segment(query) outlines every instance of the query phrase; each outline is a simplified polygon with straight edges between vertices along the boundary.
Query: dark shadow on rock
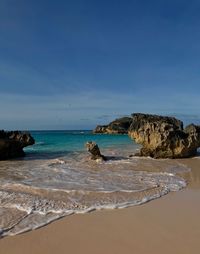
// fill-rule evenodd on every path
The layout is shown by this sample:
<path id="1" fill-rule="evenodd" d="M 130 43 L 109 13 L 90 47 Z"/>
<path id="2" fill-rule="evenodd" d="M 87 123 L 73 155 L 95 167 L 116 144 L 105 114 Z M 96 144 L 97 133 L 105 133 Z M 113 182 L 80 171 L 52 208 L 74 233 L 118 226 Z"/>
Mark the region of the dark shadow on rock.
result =
<path id="1" fill-rule="evenodd" d="M 15 158 L 22 157 L 26 154 L 25 153 L 23 150 L 23 148 L 34 144 L 35 142 L 34 138 L 32 137 L 30 133 L 26 132 L 16 131 L 7 131 L 1 130 L 0 133 L 0 160 L 5 160 Z"/>

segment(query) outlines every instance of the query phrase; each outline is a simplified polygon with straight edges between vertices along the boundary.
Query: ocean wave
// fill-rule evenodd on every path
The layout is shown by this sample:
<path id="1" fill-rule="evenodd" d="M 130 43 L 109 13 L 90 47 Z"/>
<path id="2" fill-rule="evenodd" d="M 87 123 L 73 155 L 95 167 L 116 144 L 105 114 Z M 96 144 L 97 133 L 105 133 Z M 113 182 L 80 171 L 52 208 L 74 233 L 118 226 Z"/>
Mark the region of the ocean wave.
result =
<path id="1" fill-rule="evenodd" d="M 118 151 L 113 151 L 114 158 L 103 163 L 99 163 L 86 159 L 86 153 L 80 152 L 75 152 L 68 155 L 52 158 L 43 159 L 37 157 L 33 160 L 25 160 L 0 162 L 1 183 L 0 190 L 0 236 L 13 235 L 35 229 L 45 225 L 64 216 L 79 213 L 86 213 L 94 210 L 122 208 L 137 205 L 143 204 L 154 199 L 161 197 L 172 191 L 178 191 L 186 186 L 186 181 L 179 175 L 189 169 L 180 163 L 169 160 L 154 160 L 146 158 L 134 157 L 123 156 L 118 156 Z"/>
<path id="2" fill-rule="evenodd" d="M 65 160 L 61 159 L 57 159 L 59 158 L 56 159 L 52 161 L 51 162 L 49 165 L 49 166 L 53 166 L 61 164 L 65 164 L 67 162 Z"/>
<path id="3" fill-rule="evenodd" d="M 151 187 L 138 191 L 134 190 L 129 190 L 103 191 L 80 190 L 52 189 L 35 187 L 24 184 L 16 184 L 8 183 L 3 185 L 0 191 L 1 236 L 12 235 L 17 234 L 38 228 L 52 221 L 62 217 L 76 213 L 86 213 L 94 210 L 122 208 L 142 204 L 165 195 L 171 191 L 176 191 L 186 186 L 186 182 L 180 177 L 178 177 L 170 173 L 158 173 L 152 174 L 146 174 L 146 180 L 151 181 Z M 8 217 L 10 218 L 11 224 L 7 225 Z M 143 177 L 145 177 L 145 173 L 143 173 Z"/>
<path id="4" fill-rule="evenodd" d="M 46 145 L 46 143 L 41 141 L 42 142 L 37 142 L 36 141 L 35 146 L 41 146 Z"/>

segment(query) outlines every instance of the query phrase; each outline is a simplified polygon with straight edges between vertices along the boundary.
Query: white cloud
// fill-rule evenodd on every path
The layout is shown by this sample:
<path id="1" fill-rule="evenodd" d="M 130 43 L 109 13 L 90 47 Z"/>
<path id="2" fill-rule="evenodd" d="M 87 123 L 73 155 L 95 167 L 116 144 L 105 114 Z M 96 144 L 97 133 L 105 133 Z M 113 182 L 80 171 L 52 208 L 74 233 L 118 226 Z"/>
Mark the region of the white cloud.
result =
<path id="1" fill-rule="evenodd" d="M 0 108 L 1 124 L 0 129 L 4 128 L 8 129 L 80 129 L 84 128 L 87 129 L 94 128 L 96 124 L 104 124 L 119 116 L 125 115 L 129 115 L 134 112 L 141 112 L 162 114 L 166 115 L 175 112 L 178 114 L 182 113 L 190 115 L 198 114 L 198 108 L 199 102 L 198 95 L 194 95 L 186 100 L 186 95 L 182 94 L 178 97 L 174 94 L 169 95 L 163 94 L 158 97 L 145 94 L 119 94 L 116 92 L 111 93 L 89 91 L 91 92 L 77 91 L 77 93 L 58 95 L 38 96 L 7 94 L 0 94 Z M 100 118 L 103 114 L 109 117 Z"/>

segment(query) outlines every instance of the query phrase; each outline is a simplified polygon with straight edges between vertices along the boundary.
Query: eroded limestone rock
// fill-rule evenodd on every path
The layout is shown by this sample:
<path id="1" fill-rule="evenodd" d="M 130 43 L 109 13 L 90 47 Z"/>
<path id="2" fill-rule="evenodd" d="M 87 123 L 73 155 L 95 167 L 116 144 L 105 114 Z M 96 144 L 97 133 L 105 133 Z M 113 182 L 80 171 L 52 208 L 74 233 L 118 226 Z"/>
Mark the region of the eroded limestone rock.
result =
<path id="1" fill-rule="evenodd" d="M 98 146 L 95 142 L 90 141 L 86 143 L 86 147 L 88 151 L 89 152 L 90 152 L 92 156 L 91 157 L 92 161 L 93 160 L 105 161 L 106 159 L 104 155 L 102 155 Z"/>
<path id="2" fill-rule="evenodd" d="M 4 160 L 19 157 L 21 157 L 25 155 L 23 148 L 30 145 L 33 145 L 35 142 L 33 138 L 30 134 L 26 132 L 14 131 L 7 131 L 1 130 L 0 133 L 0 160 Z"/>
<path id="3" fill-rule="evenodd" d="M 127 134 L 128 132 L 128 130 L 132 122 L 132 118 L 130 117 L 121 117 L 123 118 L 119 118 L 113 121 L 107 125 L 98 125 L 93 132 L 94 133 L 111 134 Z"/>
<path id="4" fill-rule="evenodd" d="M 130 137 L 134 139 L 136 143 L 141 144 L 142 147 L 138 155 L 141 156 L 150 156 L 154 158 L 178 158 L 189 157 L 194 156 L 197 152 L 197 148 L 200 147 L 200 126 L 192 124 L 183 129 L 183 122 L 173 117 L 167 117 L 155 115 L 137 113 L 132 115 L 132 123 L 129 129 L 129 133 Z"/>

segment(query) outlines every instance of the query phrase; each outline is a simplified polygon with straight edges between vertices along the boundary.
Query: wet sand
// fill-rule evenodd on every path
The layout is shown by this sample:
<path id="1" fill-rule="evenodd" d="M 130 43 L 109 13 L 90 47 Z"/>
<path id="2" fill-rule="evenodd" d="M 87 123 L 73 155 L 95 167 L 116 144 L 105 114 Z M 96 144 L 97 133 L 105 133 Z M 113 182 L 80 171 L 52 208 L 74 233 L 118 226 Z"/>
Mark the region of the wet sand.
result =
<path id="1" fill-rule="evenodd" d="M 165 254 L 195 254 L 200 252 L 200 244 L 199 240 L 200 234 L 200 159 L 195 159 L 181 160 L 182 163 L 190 167 L 193 170 L 185 175 L 188 180 L 188 184 L 187 188 L 180 191 L 171 193 L 161 198 L 140 206 L 117 210 L 113 210 L 99 211 L 87 214 L 69 216 L 52 223 L 42 228 L 23 234 L 11 237 L 7 237 L 0 240 L 0 253 L 5 254 L 28 254 L 75 253 L 100 254 L 104 253 L 115 254 L 126 254 L 131 253 L 141 254 L 146 253 L 155 254 L 160 253 Z"/>

